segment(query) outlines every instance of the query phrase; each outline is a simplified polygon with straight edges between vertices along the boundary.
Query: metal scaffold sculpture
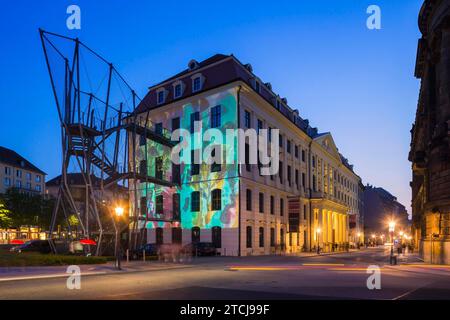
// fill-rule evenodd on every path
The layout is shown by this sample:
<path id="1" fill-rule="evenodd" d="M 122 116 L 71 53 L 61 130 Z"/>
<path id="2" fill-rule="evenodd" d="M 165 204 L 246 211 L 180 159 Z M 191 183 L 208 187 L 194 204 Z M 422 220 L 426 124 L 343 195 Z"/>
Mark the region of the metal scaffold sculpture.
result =
<path id="1" fill-rule="evenodd" d="M 102 243 L 107 225 L 117 228 L 116 224 L 110 213 L 111 208 L 117 200 L 119 192 L 125 190 L 126 194 L 134 193 L 134 203 L 128 204 L 130 220 L 130 247 L 136 246 L 143 237 L 143 227 L 138 230 L 139 220 L 148 219 L 146 214 L 144 218 L 138 211 L 137 194 L 138 184 L 147 182 L 175 188 L 176 183 L 150 176 L 146 170 L 139 170 L 139 165 L 136 161 L 136 145 L 142 136 L 170 148 L 174 145 L 167 130 L 156 130 L 149 118 L 149 111 L 144 115 L 135 112 L 138 105 L 143 103 L 132 88 L 118 72 L 114 66 L 97 53 L 85 45 L 77 38 L 71 38 L 39 29 L 40 36 L 61 126 L 62 148 L 62 169 L 59 189 L 49 231 L 50 239 L 53 238 L 58 217 L 62 214 L 68 226 L 69 233 L 73 232 L 69 217 L 74 214 L 77 218 L 77 226 L 80 230 L 78 237 L 88 239 L 95 236 L 97 245 L 95 255 L 102 255 Z M 82 177 L 82 188 L 75 189 L 69 176 L 74 173 Z"/>

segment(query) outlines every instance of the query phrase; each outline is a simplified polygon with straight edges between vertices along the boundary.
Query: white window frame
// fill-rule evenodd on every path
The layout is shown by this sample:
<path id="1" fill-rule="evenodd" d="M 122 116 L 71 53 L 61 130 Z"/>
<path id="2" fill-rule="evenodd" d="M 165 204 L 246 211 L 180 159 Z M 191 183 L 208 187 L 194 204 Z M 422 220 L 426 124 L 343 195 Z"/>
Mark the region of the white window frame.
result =
<path id="1" fill-rule="evenodd" d="M 184 93 L 185 87 L 184 82 L 183 82 L 180 80 L 179 80 L 173 83 L 173 95 L 174 99 L 176 99 L 182 97 Z M 176 95 L 176 87 L 180 85 L 181 86 L 181 90 L 179 95 Z"/>
<path id="2" fill-rule="evenodd" d="M 156 90 L 156 99 L 157 105 L 161 105 L 161 104 L 165 103 L 167 96 L 167 90 L 163 87 Z M 159 96 L 162 91 L 163 93 L 163 99 L 162 103 L 159 99 Z"/>
<path id="3" fill-rule="evenodd" d="M 203 88 L 205 78 L 204 77 L 201 73 L 196 73 L 198 74 L 194 74 L 191 78 L 192 82 L 192 91 L 193 93 L 201 91 Z M 200 88 L 196 90 L 195 89 L 194 84 L 196 79 L 200 78 Z"/>

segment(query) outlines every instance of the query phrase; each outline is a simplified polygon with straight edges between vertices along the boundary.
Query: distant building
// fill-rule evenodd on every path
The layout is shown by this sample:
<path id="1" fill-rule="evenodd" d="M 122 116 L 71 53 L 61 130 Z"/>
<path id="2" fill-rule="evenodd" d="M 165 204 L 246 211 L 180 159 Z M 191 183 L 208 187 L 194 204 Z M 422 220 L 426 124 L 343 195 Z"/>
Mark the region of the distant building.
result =
<path id="1" fill-rule="evenodd" d="M 438 0 L 426 0 L 422 6 L 419 16 L 419 26 L 422 36 L 419 41 L 416 62 L 415 75 L 421 82 L 415 121 L 411 133 L 411 148 L 408 159 L 412 162 L 412 205 L 413 227 L 416 246 L 426 262 L 450 264 L 450 1 Z"/>
<path id="2" fill-rule="evenodd" d="M 379 236 L 383 234 L 387 237 L 389 233 L 388 230 L 388 223 L 392 218 L 396 223 L 396 230 L 402 230 L 409 233 L 409 225 L 408 214 L 405 206 L 398 202 L 397 198 L 383 188 L 367 185 L 364 190 L 364 226 L 366 238 L 371 236 L 373 233 Z"/>
<path id="3" fill-rule="evenodd" d="M 0 147 L 0 193 L 5 193 L 10 188 L 15 188 L 22 192 L 33 194 L 45 194 L 45 173 L 34 165 L 29 161 L 14 151 L 1 146 Z"/>

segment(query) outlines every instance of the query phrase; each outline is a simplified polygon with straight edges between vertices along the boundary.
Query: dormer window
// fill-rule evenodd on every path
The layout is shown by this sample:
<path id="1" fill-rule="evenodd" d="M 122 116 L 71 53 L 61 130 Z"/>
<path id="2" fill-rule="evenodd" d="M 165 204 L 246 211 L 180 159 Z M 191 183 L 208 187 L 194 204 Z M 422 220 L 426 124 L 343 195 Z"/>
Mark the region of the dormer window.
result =
<path id="1" fill-rule="evenodd" d="M 183 94 L 184 90 L 184 83 L 181 81 L 176 81 L 173 85 L 173 93 L 174 99 L 180 98 Z"/>
<path id="2" fill-rule="evenodd" d="M 197 92 L 201 90 L 202 90 L 203 85 L 204 81 L 204 77 L 200 74 L 195 74 L 197 75 L 192 76 L 192 92 Z"/>
<path id="3" fill-rule="evenodd" d="M 166 96 L 166 90 L 163 88 L 161 88 L 156 91 L 157 98 L 157 102 L 158 106 L 159 104 L 163 104 L 165 102 Z"/>

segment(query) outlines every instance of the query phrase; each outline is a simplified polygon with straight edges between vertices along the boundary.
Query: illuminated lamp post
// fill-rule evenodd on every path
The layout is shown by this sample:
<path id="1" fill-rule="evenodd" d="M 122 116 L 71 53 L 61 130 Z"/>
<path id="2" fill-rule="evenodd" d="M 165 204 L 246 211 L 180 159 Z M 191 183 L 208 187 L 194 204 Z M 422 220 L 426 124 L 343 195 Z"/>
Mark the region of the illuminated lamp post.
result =
<path id="1" fill-rule="evenodd" d="M 390 260 L 390 264 L 393 264 L 394 254 L 394 237 L 395 225 L 395 221 L 393 221 L 391 220 L 388 225 L 389 227 L 390 236 L 391 240 Z"/>
<path id="2" fill-rule="evenodd" d="M 124 212 L 123 208 L 118 206 L 114 209 L 115 213 L 115 218 L 119 225 L 115 225 L 115 244 L 116 264 L 116 268 L 121 271 L 121 261 L 120 250 L 119 239 L 120 221 L 123 216 Z"/>

